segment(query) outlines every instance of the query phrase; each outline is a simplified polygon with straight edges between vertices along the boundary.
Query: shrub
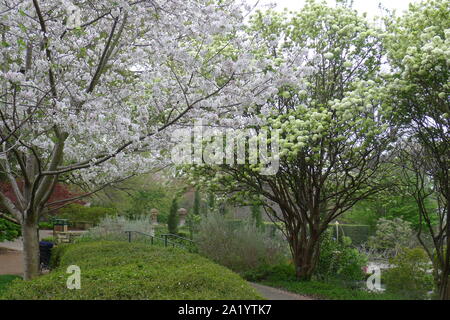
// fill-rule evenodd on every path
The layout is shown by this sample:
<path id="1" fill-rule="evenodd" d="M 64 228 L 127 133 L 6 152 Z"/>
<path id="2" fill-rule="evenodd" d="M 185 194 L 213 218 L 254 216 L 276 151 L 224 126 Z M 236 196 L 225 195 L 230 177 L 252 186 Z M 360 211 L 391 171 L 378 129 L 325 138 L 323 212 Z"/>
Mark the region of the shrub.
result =
<path id="1" fill-rule="evenodd" d="M 433 289 L 433 277 L 429 270 L 431 267 L 429 257 L 423 249 L 419 248 L 410 249 L 404 248 L 398 255 L 390 260 L 391 268 L 385 271 L 382 275 L 382 279 L 386 286 L 387 291 L 402 295 L 406 298 L 417 299 L 422 299 L 426 298 L 429 291 Z"/>
<path id="2" fill-rule="evenodd" d="M 54 256 L 59 258 L 51 262 L 58 267 L 48 274 L 30 281 L 15 280 L 0 298 L 7 299 L 39 299 L 43 300 L 64 299 L 70 300 L 75 299 L 151 299 L 159 300 L 235 299 L 258 299 L 262 298 L 251 287 L 236 274 L 225 268 L 215 264 L 203 257 L 179 249 L 155 247 L 140 243 L 134 243 L 103 241 L 105 242 L 89 242 L 60 246 L 54 250 Z M 68 265 L 78 265 L 81 270 L 81 290 L 67 290 L 66 285 L 67 276 L 65 272 Z"/>
<path id="3" fill-rule="evenodd" d="M 211 213 L 200 221 L 199 230 L 195 238 L 200 253 L 210 258 L 214 261 L 227 267 L 237 272 L 244 273 L 265 265 L 276 265 L 285 258 L 287 247 L 280 234 L 272 237 L 266 232 L 256 227 L 255 224 L 248 222 L 243 222 L 239 224 L 229 224 L 222 215 Z"/>
<path id="4" fill-rule="evenodd" d="M 377 223 L 375 236 L 370 237 L 368 242 L 368 246 L 375 249 L 388 252 L 390 256 L 394 256 L 398 254 L 402 248 L 412 246 L 413 242 L 412 240 L 414 235 L 410 223 L 399 218 L 397 218 L 390 220 L 382 218 Z"/>
<path id="5" fill-rule="evenodd" d="M 292 281 L 296 281 L 295 272 L 295 266 L 291 263 L 281 263 L 276 265 L 262 265 L 250 270 L 243 273 L 243 277 L 249 281 L 276 281 L 281 280 Z"/>
<path id="6" fill-rule="evenodd" d="M 320 245 L 320 254 L 319 259 L 315 273 L 315 277 L 322 280 L 360 281 L 364 279 L 365 275 L 363 268 L 367 263 L 367 257 L 359 252 L 357 249 L 350 247 L 350 243 L 345 241 L 337 241 L 332 238 L 330 230 L 323 234 Z"/>
<path id="7" fill-rule="evenodd" d="M 114 208 L 94 207 L 88 207 L 78 204 L 71 204 L 59 210 L 58 217 L 61 218 L 68 219 L 70 223 L 79 222 L 87 222 L 93 224 L 97 224 L 104 218 L 108 216 L 113 216 L 117 214 L 117 212 Z"/>
<path id="8" fill-rule="evenodd" d="M 84 234 L 79 238 L 76 241 L 109 240 L 126 240 L 127 236 L 126 231 L 136 231 L 148 234 L 153 234 L 153 228 L 151 224 L 149 216 L 143 216 L 135 217 L 135 219 L 131 219 L 126 217 L 118 216 L 108 216 L 102 219 L 97 226 L 89 229 L 87 233 Z M 143 238 L 137 235 L 132 235 L 135 237 Z"/>

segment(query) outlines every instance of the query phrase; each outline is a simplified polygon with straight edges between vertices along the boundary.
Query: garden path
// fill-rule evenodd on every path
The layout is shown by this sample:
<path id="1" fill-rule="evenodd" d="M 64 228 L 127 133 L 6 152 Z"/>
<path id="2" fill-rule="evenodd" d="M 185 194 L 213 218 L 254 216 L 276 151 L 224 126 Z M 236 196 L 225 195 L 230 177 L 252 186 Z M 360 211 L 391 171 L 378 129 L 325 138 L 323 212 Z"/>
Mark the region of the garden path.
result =
<path id="1" fill-rule="evenodd" d="M 259 284 L 254 283 L 250 283 L 256 290 L 260 295 L 269 300 L 314 300 L 313 298 L 292 293 L 286 291 L 271 287 Z"/>

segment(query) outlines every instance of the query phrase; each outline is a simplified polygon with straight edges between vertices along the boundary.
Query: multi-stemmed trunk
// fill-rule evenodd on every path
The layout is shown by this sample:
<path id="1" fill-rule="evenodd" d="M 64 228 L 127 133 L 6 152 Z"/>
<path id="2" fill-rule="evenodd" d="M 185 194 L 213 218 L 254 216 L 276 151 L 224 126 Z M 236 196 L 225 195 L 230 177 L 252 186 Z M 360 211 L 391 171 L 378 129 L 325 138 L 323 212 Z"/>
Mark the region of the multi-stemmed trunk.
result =
<path id="1" fill-rule="evenodd" d="M 297 279 L 303 281 L 307 281 L 311 280 L 316 268 L 318 261 L 320 250 L 320 233 L 316 231 L 318 228 L 310 228 L 315 231 L 309 232 L 309 225 L 301 225 L 298 233 L 292 231 L 288 238 L 291 251 Z"/>
<path id="2" fill-rule="evenodd" d="M 309 239 L 306 245 L 300 245 L 292 249 L 293 253 L 293 258 L 296 272 L 296 276 L 298 280 L 305 281 L 309 281 L 313 275 L 317 264 L 319 252 L 319 243 L 311 239 Z"/>

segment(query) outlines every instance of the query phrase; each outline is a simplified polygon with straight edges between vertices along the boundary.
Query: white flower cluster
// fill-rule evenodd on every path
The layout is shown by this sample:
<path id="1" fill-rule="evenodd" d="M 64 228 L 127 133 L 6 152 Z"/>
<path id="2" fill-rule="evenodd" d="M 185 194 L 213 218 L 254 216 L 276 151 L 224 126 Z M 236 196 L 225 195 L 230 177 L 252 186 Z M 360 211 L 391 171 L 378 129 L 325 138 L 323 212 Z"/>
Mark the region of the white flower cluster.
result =
<path id="1" fill-rule="evenodd" d="M 258 40 L 241 32 L 243 25 L 242 2 L 228 0 L 219 2 L 200 0 L 163 0 L 127 2 L 103 0 L 77 3 L 82 26 L 74 28 L 65 25 L 69 2 L 65 0 L 37 1 L 41 13 L 45 17 L 44 21 L 39 21 L 35 4 L 15 0 L 0 4 L 0 20 L 4 31 L 2 40 L 0 85 L 3 89 L 1 107 L 5 118 L 1 128 L 13 128 L 23 121 L 17 133 L 24 144 L 36 147 L 40 154 L 50 156 L 56 141 L 54 128 L 68 134 L 64 144 L 64 162 L 73 164 L 89 162 L 93 165 L 79 172 L 86 181 L 105 181 L 135 172 L 148 170 L 165 160 L 155 148 L 168 148 L 166 131 L 175 123 L 183 124 L 200 117 L 211 123 L 230 120 L 234 126 L 243 126 L 249 119 L 240 116 L 244 111 L 257 105 L 263 109 L 269 96 L 277 92 L 277 87 L 289 83 L 298 83 L 302 70 L 293 70 L 288 58 L 277 64 L 271 59 L 260 59 L 252 53 L 258 50 Z M 95 165 L 104 155 L 115 155 L 111 160 Z"/>

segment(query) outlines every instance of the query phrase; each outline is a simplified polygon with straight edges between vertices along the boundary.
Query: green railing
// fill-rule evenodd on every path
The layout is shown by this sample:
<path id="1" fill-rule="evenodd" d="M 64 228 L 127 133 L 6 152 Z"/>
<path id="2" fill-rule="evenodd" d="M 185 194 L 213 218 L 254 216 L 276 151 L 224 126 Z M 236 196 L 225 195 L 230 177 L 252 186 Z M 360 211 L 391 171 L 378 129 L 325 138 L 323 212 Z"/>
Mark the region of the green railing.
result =
<path id="1" fill-rule="evenodd" d="M 191 240 L 177 235 L 171 234 L 164 234 L 157 236 L 142 232 L 138 231 L 134 231 L 130 230 L 131 231 L 124 231 L 127 235 L 128 242 L 132 242 L 133 238 L 132 234 L 142 235 L 149 238 L 151 245 L 158 243 L 164 244 L 164 247 L 178 247 L 192 251 L 195 247 L 195 242 Z M 179 241 L 173 241 L 169 239 L 176 239 Z"/>

